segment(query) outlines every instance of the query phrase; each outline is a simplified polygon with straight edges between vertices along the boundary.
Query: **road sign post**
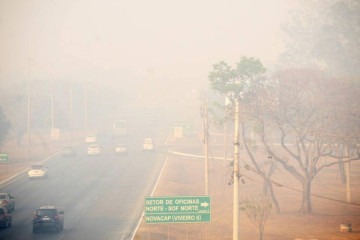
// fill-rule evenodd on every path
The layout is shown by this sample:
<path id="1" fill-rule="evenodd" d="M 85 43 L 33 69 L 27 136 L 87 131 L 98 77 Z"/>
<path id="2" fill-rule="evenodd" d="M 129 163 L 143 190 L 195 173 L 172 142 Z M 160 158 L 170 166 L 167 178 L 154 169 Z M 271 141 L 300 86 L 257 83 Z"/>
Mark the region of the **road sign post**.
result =
<path id="1" fill-rule="evenodd" d="M 151 224 L 168 223 L 189 223 L 210 222 L 211 218 L 210 196 L 178 196 L 176 197 L 145 197 L 145 223 Z"/>

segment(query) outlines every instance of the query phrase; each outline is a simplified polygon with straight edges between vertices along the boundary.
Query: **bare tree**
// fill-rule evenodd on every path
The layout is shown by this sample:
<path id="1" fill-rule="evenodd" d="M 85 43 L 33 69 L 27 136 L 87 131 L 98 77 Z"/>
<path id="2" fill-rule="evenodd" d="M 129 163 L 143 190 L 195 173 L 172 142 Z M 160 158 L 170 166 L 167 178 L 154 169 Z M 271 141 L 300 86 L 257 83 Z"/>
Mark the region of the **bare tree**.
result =
<path id="1" fill-rule="evenodd" d="M 273 158 L 278 163 L 301 183 L 303 190 L 300 212 L 307 213 L 312 213 L 311 190 L 312 181 L 315 177 L 322 169 L 339 163 L 338 160 L 343 156 L 338 153 L 336 144 L 348 142 L 349 138 L 344 141 L 341 137 L 343 132 L 340 122 L 336 125 L 332 116 L 336 115 L 337 108 L 330 104 L 329 95 L 324 93 L 324 89 L 329 86 L 331 80 L 318 71 L 302 70 L 289 70 L 280 72 L 275 75 L 278 84 L 277 96 L 278 94 L 277 107 L 266 113 L 257 119 L 263 123 L 263 128 L 260 132 L 262 141 L 267 151 Z M 276 147 L 270 144 L 267 132 L 269 128 L 276 129 L 279 134 L 278 140 L 280 146 Z M 351 161 L 359 159 L 359 154 L 355 154 L 346 161 Z M 347 118 L 344 116 L 337 116 L 343 120 Z M 330 88 L 335 91 L 336 89 Z"/>
<path id="2" fill-rule="evenodd" d="M 271 214 L 272 209 L 272 205 L 270 200 L 266 197 L 263 196 L 257 199 L 252 198 L 248 199 L 244 199 L 240 201 L 239 206 L 240 211 L 244 212 L 245 214 L 253 225 L 257 228 L 259 236 L 259 240 L 263 240 L 263 239 L 265 228 L 266 223 Z"/>
<path id="3" fill-rule="evenodd" d="M 275 208 L 277 213 L 280 213 L 280 206 L 275 195 L 272 182 L 271 177 L 277 167 L 276 166 L 276 162 L 273 161 L 271 156 L 268 156 L 267 162 L 262 159 L 255 159 L 254 153 L 259 150 L 256 143 L 251 139 L 247 138 L 245 123 L 243 121 L 242 126 L 242 136 L 245 150 L 250 159 L 250 163 L 245 163 L 244 165 L 246 170 L 251 170 L 261 177 L 263 180 L 263 196 L 266 197 L 269 193 L 272 202 Z"/>

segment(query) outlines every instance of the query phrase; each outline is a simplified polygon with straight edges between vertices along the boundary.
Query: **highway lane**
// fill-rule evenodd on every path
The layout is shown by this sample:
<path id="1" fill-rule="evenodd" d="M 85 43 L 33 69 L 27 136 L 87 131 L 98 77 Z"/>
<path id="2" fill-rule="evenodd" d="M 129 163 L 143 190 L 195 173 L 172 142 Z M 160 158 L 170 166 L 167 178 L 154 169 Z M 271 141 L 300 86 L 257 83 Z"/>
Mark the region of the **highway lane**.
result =
<path id="1" fill-rule="evenodd" d="M 85 144 L 81 143 L 76 157 L 63 157 L 59 155 L 54 157 L 47 162 L 49 169 L 49 179 L 28 180 L 25 175 L 16 181 L 0 189 L 0 192 L 10 192 L 16 197 L 16 209 L 13 213 L 13 227 L 6 229 L 0 229 L 0 240 L 53 239 L 85 240 L 94 239 L 130 239 L 142 212 L 144 197 L 149 196 L 163 163 L 165 156 L 162 152 L 149 153 L 141 151 L 141 137 L 129 137 L 125 140 L 129 146 L 129 154 L 125 156 L 119 156 L 114 153 L 114 147 L 116 142 L 104 136 L 99 142 L 102 147 L 102 154 L 98 156 L 87 156 Z M 46 204 L 61 206 L 65 212 L 64 232 L 59 233 L 47 231 L 35 234 L 32 233 L 32 213 L 38 207 Z"/>

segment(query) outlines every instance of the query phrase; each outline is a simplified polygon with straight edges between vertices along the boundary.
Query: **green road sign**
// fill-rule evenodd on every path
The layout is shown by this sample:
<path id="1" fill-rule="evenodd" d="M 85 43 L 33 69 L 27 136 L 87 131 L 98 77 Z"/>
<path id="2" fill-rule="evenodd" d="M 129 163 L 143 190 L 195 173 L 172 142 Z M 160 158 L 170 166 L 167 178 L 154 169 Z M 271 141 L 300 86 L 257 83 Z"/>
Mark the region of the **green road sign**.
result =
<path id="1" fill-rule="evenodd" d="M 176 127 L 182 127 L 184 132 L 188 132 L 193 131 L 193 124 L 191 123 L 186 122 L 184 123 L 174 123 L 173 126 Z"/>
<path id="2" fill-rule="evenodd" d="M 0 153 L 0 163 L 7 163 L 8 161 L 8 154 L 6 153 Z"/>
<path id="3" fill-rule="evenodd" d="M 153 224 L 162 223 L 191 223 L 206 222 L 210 222 L 211 217 L 210 196 L 179 196 L 175 197 L 145 197 L 145 223 Z"/>

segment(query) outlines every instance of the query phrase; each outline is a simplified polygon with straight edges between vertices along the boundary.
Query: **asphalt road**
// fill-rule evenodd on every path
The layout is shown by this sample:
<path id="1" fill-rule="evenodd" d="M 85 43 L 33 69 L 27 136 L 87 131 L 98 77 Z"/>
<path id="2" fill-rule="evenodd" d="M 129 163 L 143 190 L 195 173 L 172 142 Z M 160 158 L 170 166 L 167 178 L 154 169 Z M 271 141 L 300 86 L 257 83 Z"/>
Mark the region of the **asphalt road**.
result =
<path id="1" fill-rule="evenodd" d="M 81 143 L 78 147 L 78 154 L 74 157 L 64 157 L 58 155 L 50 159 L 46 164 L 49 169 L 49 179 L 43 179 L 29 180 L 25 175 L 9 185 L 0 188 L 0 192 L 10 192 L 16 199 L 16 210 L 12 213 L 13 221 L 13 227 L 6 229 L 0 228 L 0 240 L 54 239 L 83 240 L 130 239 L 136 227 L 142 212 L 144 203 L 144 197 L 150 195 L 166 156 L 161 151 L 149 152 L 141 152 L 141 137 L 127 137 L 124 141 L 129 145 L 129 153 L 125 156 L 119 156 L 114 153 L 114 149 L 117 142 L 106 136 L 99 139 L 99 143 L 102 148 L 102 154 L 98 156 L 87 156 L 85 143 Z M 55 205 L 61 207 L 65 212 L 64 230 L 59 233 L 44 231 L 36 234 L 32 233 L 32 215 L 34 210 L 41 205 Z"/>

